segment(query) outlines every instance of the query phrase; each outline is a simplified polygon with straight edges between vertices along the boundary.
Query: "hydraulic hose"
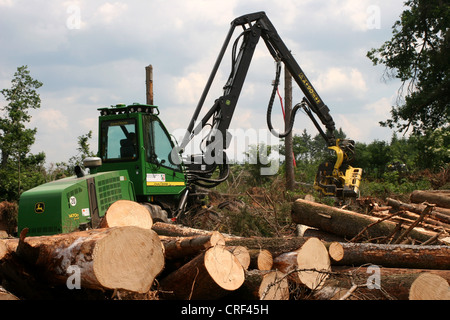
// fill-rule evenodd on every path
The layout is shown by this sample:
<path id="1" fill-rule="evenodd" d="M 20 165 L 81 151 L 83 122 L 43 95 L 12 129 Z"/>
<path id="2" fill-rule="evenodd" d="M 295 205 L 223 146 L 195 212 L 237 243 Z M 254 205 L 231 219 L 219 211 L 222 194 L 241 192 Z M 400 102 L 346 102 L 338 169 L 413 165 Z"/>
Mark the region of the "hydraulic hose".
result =
<path id="1" fill-rule="evenodd" d="M 290 119 L 285 119 L 285 123 L 288 123 L 288 125 L 285 132 L 279 133 L 273 128 L 271 120 L 272 110 L 275 97 L 279 83 L 281 71 L 281 65 L 280 61 L 277 61 L 276 72 L 275 80 L 274 81 L 272 93 L 269 102 L 267 110 L 267 124 L 269 129 L 273 135 L 279 138 L 283 138 L 287 136 L 292 130 L 294 124 L 295 116 L 296 112 L 302 107 L 302 103 L 296 104 L 293 109 L 289 118 Z"/>

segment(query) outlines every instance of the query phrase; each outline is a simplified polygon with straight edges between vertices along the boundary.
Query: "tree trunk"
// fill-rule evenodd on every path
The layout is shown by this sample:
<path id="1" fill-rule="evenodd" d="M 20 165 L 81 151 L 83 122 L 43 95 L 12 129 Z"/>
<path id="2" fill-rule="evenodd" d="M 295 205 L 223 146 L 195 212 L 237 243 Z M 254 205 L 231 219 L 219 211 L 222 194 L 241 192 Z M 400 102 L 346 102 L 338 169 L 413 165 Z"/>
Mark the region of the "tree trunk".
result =
<path id="1" fill-rule="evenodd" d="M 208 249 L 218 244 L 225 245 L 225 240 L 222 234 L 216 231 L 212 231 L 209 235 L 204 235 L 185 237 L 179 237 L 159 236 L 162 243 L 164 247 L 165 258 L 169 260 L 177 259 L 196 255 L 203 251 Z"/>
<path id="2" fill-rule="evenodd" d="M 344 249 L 343 244 L 339 242 L 333 242 L 329 243 L 325 243 L 326 248 L 327 247 L 330 258 L 331 264 L 338 263 L 336 262 L 341 262 L 344 257 L 345 252 Z"/>
<path id="3" fill-rule="evenodd" d="M 342 300 L 346 299 L 351 300 L 406 300 L 410 299 L 410 292 L 414 282 L 424 274 L 430 274 L 437 275 L 445 281 L 450 281 L 450 271 L 446 270 L 434 270 L 420 269 L 373 267 L 363 267 L 333 266 L 330 275 L 320 290 L 313 292 L 313 296 L 317 299 L 324 300 Z M 442 288 L 443 281 L 437 281 L 441 284 L 439 292 L 443 293 Z"/>
<path id="4" fill-rule="evenodd" d="M 286 182 L 286 190 L 293 191 L 295 188 L 295 169 L 294 171 L 295 157 L 293 151 L 293 135 L 291 130 L 285 138 L 285 160 Z M 292 77 L 288 69 L 285 66 L 284 70 L 285 76 L 285 110 L 284 114 L 285 130 L 289 128 L 290 124 L 290 120 L 292 116 Z"/>
<path id="5" fill-rule="evenodd" d="M 339 260 L 332 259 L 333 265 L 361 266 L 367 264 L 372 264 L 387 267 L 404 268 L 427 269 L 439 269 L 446 270 L 450 269 L 450 246 L 443 245 L 435 246 L 430 246 L 394 244 L 353 243 L 339 243 L 343 251 L 342 258 Z"/>
<path id="6" fill-rule="evenodd" d="M 118 200 L 111 205 L 108 209 L 104 217 L 100 220 L 99 228 L 117 227 L 128 226 L 135 226 L 147 229 L 151 229 L 153 224 L 152 218 L 148 210 L 142 205 L 136 202 L 127 200 Z"/>
<path id="7" fill-rule="evenodd" d="M 112 228 L 95 229 L 49 236 L 42 236 L 25 238 L 22 233 L 16 252 L 19 257 L 36 266 L 47 280 L 59 284 L 65 284 L 78 274 L 81 282 L 81 287 L 96 289 L 120 289 L 142 293 L 148 292 L 156 276 L 160 273 L 164 266 L 163 248 L 157 235 L 154 231 L 137 227 L 116 227 Z"/>
<path id="8" fill-rule="evenodd" d="M 226 236 L 225 240 L 227 246 L 243 246 L 249 249 L 264 249 L 270 252 L 274 258 L 275 257 L 286 252 L 294 251 L 301 247 L 309 238 L 305 237 L 282 237 L 268 238 L 262 237 L 240 238 L 227 238 Z"/>
<path id="9" fill-rule="evenodd" d="M 289 284 L 286 275 L 279 271 L 267 270 L 254 270 L 247 271 L 245 275 L 245 280 L 242 286 L 227 297 L 238 300 L 289 300 Z"/>
<path id="10" fill-rule="evenodd" d="M 242 246 L 227 246 L 226 249 L 230 251 L 238 260 L 244 270 L 248 270 L 249 266 L 250 266 L 251 258 L 249 252 L 247 248 Z"/>
<path id="11" fill-rule="evenodd" d="M 171 273 L 160 281 L 160 290 L 161 294 L 164 299 L 194 300 L 201 299 L 217 299 L 223 297 L 231 291 L 238 289 L 243 283 L 245 279 L 244 271 L 236 257 L 223 246 L 217 245 L 203 252 L 175 271 Z"/>
<path id="12" fill-rule="evenodd" d="M 267 250 L 265 249 L 251 249 L 249 250 L 250 260 L 250 264 L 249 268 L 251 269 L 255 269 L 265 271 L 271 270 L 273 266 L 273 257 L 271 253 Z"/>
<path id="13" fill-rule="evenodd" d="M 410 198 L 411 202 L 416 203 L 418 203 L 427 202 L 431 204 L 435 204 L 436 206 L 446 208 L 450 208 L 450 193 L 448 192 L 436 190 L 436 192 L 433 192 L 421 190 L 416 190 L 411 193 Z"/>
<path id="14" fill-rule="evenodd" d="M 397 224 L 389 221 L 385 221 L 379 222 L 379 219 L 366 215 L 347 210 L 337 208 L 301 199 L 299 199 L 294 202 L 292 209 L 292 218 L 293 222 L 306 225 L 317 228 L 321 230 L 345 237 L 352 238 L 359 234 L 361 231 L 365 230 L 364 234 L 369 240 L 375 238 L 384 238 L 396 232 Z M 423 242 L 433 237 L 437 233 L 424 230 L 419 230 L 416 228 L 409 232 L 408 236 L 412 238 Z"/>
<path id="15" fill-rule="evenodd" d="M 290 280 L 291 279 L 306 286 L 311 289 L 319 289 L 323 284 L 324 280 L 328 277 L 328 273 L 330 270 L 330 261 L 327 249 L 323 243 L 318 238 L 310 238 L 296 251 L 284 253 L 274 258 L 273 268 L 287 274 L 291 274 Z"/>
<path id="16" fill-rule="evenodd" d="M 185 226 L 178 224 L 172 224 L 161 222 L 155 222 L 152 227 L 152 228 L 158 235 L 178 237 L 184 237 L 204 235 L 209 235 L 212 231 L 200 229 L 193 228 Z M 226 237 L 233 237 L 233 236 L 221 233 Z"/>
<path id="17" fill-rule="evenodd" d="M 449 282 L 444 278 L 436 274 L 431 273 L 427 272 L 422 274 L 412 283 L 409 293 L 409 300 L 450 300 L 450 291 Z"/>
<path id="18" fill-rule="evenodd" d="M 17 297 L 13 294 L 4 289 L 1 285 L 0 288 L 0 301 L 13 300 L 19 300 L 18 297 Z"/>
<path id="19" fill-rule="evenodd" d="M 407 210 L 416 213 L 420 214 L 426 207 L 425 205 L 421 204 L 410 203 L 406 203 L 390 198 L 386 198 L 387 204 L 398 210 Z M 431 211 L 430 217 L 442 222 L 446 223 L 450 223 L 450 209 L 438 207 L 434 207 L 432 213 Z"/>

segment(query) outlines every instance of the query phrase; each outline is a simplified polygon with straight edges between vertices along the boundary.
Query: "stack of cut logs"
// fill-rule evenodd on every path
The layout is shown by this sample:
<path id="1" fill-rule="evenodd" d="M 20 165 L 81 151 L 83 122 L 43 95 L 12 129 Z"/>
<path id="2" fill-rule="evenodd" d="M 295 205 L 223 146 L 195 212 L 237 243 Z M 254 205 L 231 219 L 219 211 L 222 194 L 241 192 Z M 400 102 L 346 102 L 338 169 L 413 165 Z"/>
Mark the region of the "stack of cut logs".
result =
<path id="1" fill-rule="evenodd" d="M 296 200 L 292 206 L 292 221 L 304 227 L 298 236 L 269 238 L 257 237 L 242 237 L 159 222 L 154 223 L 141 205 L 128 201 L 118 201 L 111 206 L 101 223 L 100 228 L 50 236 L 27 237 L 25 228 L 19 238 L 0 240 L 0 299 L 50 299 L 76 296 L 91 299 L 167 299 L 189 300 L 210 299 L 277 300 L 309 299 L 318 300 L 341 299 L 384 299 L 450 299 L 450 247 L 448 243 L 448 223 L 435 217 L 450 217 L 437 208 L 450 209 L 434 199 L 418 200 L 422 205 L 407 204 L 393 201 L 383 208 L 373 203 L 371 213 L 362 214 L 301 199 Z M 450 200 L 450 193 L 444 193 L 443 199 Z"/>

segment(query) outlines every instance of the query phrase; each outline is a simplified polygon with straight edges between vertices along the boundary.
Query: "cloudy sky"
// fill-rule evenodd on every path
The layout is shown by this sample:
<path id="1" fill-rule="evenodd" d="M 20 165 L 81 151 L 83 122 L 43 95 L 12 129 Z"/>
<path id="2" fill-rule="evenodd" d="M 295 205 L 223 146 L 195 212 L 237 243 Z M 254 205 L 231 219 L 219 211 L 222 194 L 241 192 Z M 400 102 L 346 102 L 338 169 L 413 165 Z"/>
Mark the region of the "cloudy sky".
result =
<path id="1" fill-rule="evenodd" d="M 159 106 L 162 118 L 170 132 L 178 132 L 186 127 L 199 99 L 232 20 L 241 15 L 264 10 L 280 35 L 330 110 L 337 127 L 341 127 L 350 139 L 368 143 L 374 140 L 390 140 L 393 131 L 380 127 L 378 122 L 386 119 L 397 97 L 398 81 L 383 81 L 383 66 L 374 67 L 366 55 L 367 51 L 392 38 L 392 26 L 404 9 L 402 0 L 244 0 L 152 0 L 112 1 L 0 0 L 0 88 L 9 88 L 16 68 L 27 64 L 33 78 L 40 80 L 44 85 L 39 90 L 42 102 L 40 110 L 32 111 L 31 127 L 36 127 L 38 131 L 32 152 L 45 152 L 48 163 L 66 161 L 76 153 L 77 137 L 92 130 L 94 134 L 91 145 L 96 152 L 98 108 L 120 103 L 146 103 L 145 66 L 152 64 L 154 71 L 154 103 Z M 236 130 L 258 130 L 267 128 L 265 117 L 275 71 L 273 60 L 261 40 L 255 55 L 230 128 Z M 206 104 L 220 96 L 228 74 L 231 55 L 228 51 Z M 317 132 L 306 115 L 299 112 L 296 117 L 294 133 L 300 133 L 305 129 L 314 136 Z M 274 105 L 274 125 L 281 124 L 281 106 L 278 99 Z M 302 95 L 294 83 L 294 103 L 301 101 Z M 0 96 L 0 106 L 6 104 Z"/>

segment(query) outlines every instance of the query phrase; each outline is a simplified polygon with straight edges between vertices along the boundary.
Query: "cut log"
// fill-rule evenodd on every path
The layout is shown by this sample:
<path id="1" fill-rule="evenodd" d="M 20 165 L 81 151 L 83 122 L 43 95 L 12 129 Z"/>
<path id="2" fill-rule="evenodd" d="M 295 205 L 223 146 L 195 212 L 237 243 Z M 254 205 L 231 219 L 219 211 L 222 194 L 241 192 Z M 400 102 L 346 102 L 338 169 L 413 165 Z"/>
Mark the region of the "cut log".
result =
<path id="1" fill-rule="evenodd" d="M 327 247 L 331 262 L 341 262 L 344 257 L 345 252 L 344 249 L 343 245 L 339 242 L 332 242 L 330 243 L 325 243 L 326 248 Z"/>
<path id="2" fill-rule="evenodd" d="M 212 231 L 194 228 L 189 227 L 178 224 L 172 224 L 161 222 L 155 222 L 152 227 L 152 228 L 158 235 L 178 237 L 184 237 L 204 235 L 209 235 Z M 228 235 L 221 233 L 225 236 L 228 237 Z"/>
<path id="3" fill-rule="evenodd" d="M 323 284 L 324 280 L 328 277 L 328 273 L 330 270 L 330 261 L 327 249 L 323 243 L 318 238 L 309 238 L 301 247 L 295 251 L 282 254 L 274 258 L 273 268 L 286 274 L 293 275 L 289 278 L 298 283 L 303 284 L 310 289 L 319 289 Z"/>
<path id="4" fill-rule="evenodd" d="M 242 246 L 227 246 L 226 249 L 230 251 L 238 260 L 244 270 L 248 270 L 249 266 L 250 266 L 251 258 L 249 252 L 247 248 Z"/>
<path id="5" fill-rule="evenodd" d="M 17 238 L 10 238 L 6 239 L 0 239 L 0 261 L 5 258 L 13 252 L 15 252 L 17 247 L 19 243 L 19 239 Z"/>
<path id="6" fill-rule="evenodd" d="M 239 300 L 289 300 L 289 284 L 286 275 L 279 271 L 269 270 L 261 270 L 253 269 L 245 273 L 245 280 L 242 286 L 238 289 L 230 294 L 227 298 Z"/>
<path id="7" fill-rule="evenodd" d="M 427 269 L 435 269 L 450 270 L 450 246 L 444 245 L 423 245 L 384 244 L 362 243 L 340 243 L 342 250 L 342 257 L 340 260 L 332 259 L 332 265 L 362 266 L 360 265 L 371 264 L 387 267 L 404 268 Z"/>
<path id="8" fill-rule="evenodd" d="M 411 202 L 416 203 L 420 203 L 427 202 L 431 204 L 435 204 L 436 206 L 450 209 L 450 193 L 446 192 L 439 192 L 438 190 L 435 192 L 431 192 L 424 190 L 416 190 L 411 193 L 410 198 Z"/>
<path id="9" fill-rule="evenodd" d="M 6 243 L 4 241 L 0 240 L 0 261 L 9 253 L 8 250 Z"/>
<path id="10" fill-rule="evenodd" d="M 0 301 L 13 300 L 18 300 L 20 299 L 13 294 L 4 289 L 1 285 L 0 288 Z"/>
<path id="11" fill-rule="evenodd" d="M 153 221 L 149 211 L 142 205 L 136 202 L 127 200 L 118 200 L 111 205 L 106 212 L 104 217 L 100 220 L 99 228 L 117 227 L 128 226 L 135 226 L 147 229 L 152 229 Z"/>
<path id="12" fill-rule="evenodd" d="M 265 271 L 271 270 L 273 265 L 273 257 L 271 253 L 267 250 L 265 249 L 251 249 L 247 251 L 249 251 L 250 259 L 250 263 L 249 268 L 251 269 L 255 269 Z"/>
<path id="13" fill-rule="evenodd" d="M 218 244 L 225 245 L 225 240 L 222 234 L 216 231 L 208 233 L 208 235 L 204 235 L 185 237 L 179 237 L 159 236 L 165 250 L 164 251 L 166 259 L 170 260 L 182 258 L 192 256 L 197 256 L 200 252 L 210 248 Z"/>
<path id="14" fill-rule="evenodd" d="M 315 299 L 332 300 L 344 299 L 353 300 L 408 300 L 413 283 L 417 279 L 424 274 L 429 274 L 437 275 L 446 281 L 450 280 L 450 271 L 446 270 L 434 270 L 401 268 L 388 268 L 375 266 L 363 267 L 333 266 L 330 275 L 320 290 L 313 292 Z"/>
<path id="15" fill-rule="evenodd" d="M 81 287 L 104 290 L 105 289 L 120 289 L 142 293 L 148 292 L 156 276 L 160 273 L 164 266 L 163 248 L 157 234 L 153 230 L 130 226 L 128 227 L 120 227 L 95 229 L 57 235 L 32 237 L 25 238 L 21 235 L 22 239 L 17 248 L 16 252 L 18 256 L 29 262 L 33 262 L 48 281 L 58 284 L 67 284 L 68 279 L 77 273 L 80 277 Z"/>
<path id="16" fill-rule="evenodd" d="M 450 300 L 450 287 L 448 281 L 442 277 L 438 275 L 426 272 L 422 274 L 412 283 L 409 293 L 409 300 Z"/>
<path id="17" fill-rule="evenodd" d="M 343 242 L 345 241 L 344 237 L 331 233 L 323 231 L 324 230 L 319 230 L 315 228 L 308 227 L 303 233 L 302 237 L 315 237 L 327 242 Z"/>
<path id="18" fill-rule="evenodd" d="M 361 230 L 365 230 L 364 234 L 369 240 L 375 238 L 384 238 L 396 232 L 397 228 L 397 224 L 389 221 L 385 221 L 379 222 L 380 219 L 348 210 L 341 209 L 309 201 L 299 199 L 294 202 L 292 209 L 292 222 L 306 225 L 317 228 L 321 230 L 345 237 L 352 238 L 360 234 Z M 408 233 L 408 237 L 424 242 L 436 235 L 436 233 L 418 228 L 415 228 Z M 402 229 L 399 233 L 403 233 Z"/>
<path id="19" fill-rule="evenodd" d="M 238 289 L 243 283 L 245 279 L 244 270 L 235 256 L 223 246 L 216 245 L 195 257 L 177 270 L 164 277 L 160 282 L 160 293 L 163 299 L 195 300 L 202 299 L 217 299 L 226 295 L 231 291 Z"/>
<path id="20" fill-rule="evenodd" d="M 275 257 L 283 253 L 294 251 L 301 247 L 309 238 L 305 237 L 278 237 L 270 238 L 262 237 L 240 238 L 229 238 L 225 237 L 226 245 L 229 246 L 243 246 L 249 249 L 264 249 L 268 251 Z"/>
<path id="21" fill-rule="evenodd" d="M 394 208 L 398 210 L 407 210 L 416 213 L 420 214 L 427 207 L 423 204 L 411 203 L 405 203 L 401 201 L 394 199 L 390 198 L 386 198 L 387 203 Z M 450 209 L 438 207 L 434 207 L 434 208 L 430 216 L 431 217 L 439 221 L 446 223 L 450 223 Z"/>

